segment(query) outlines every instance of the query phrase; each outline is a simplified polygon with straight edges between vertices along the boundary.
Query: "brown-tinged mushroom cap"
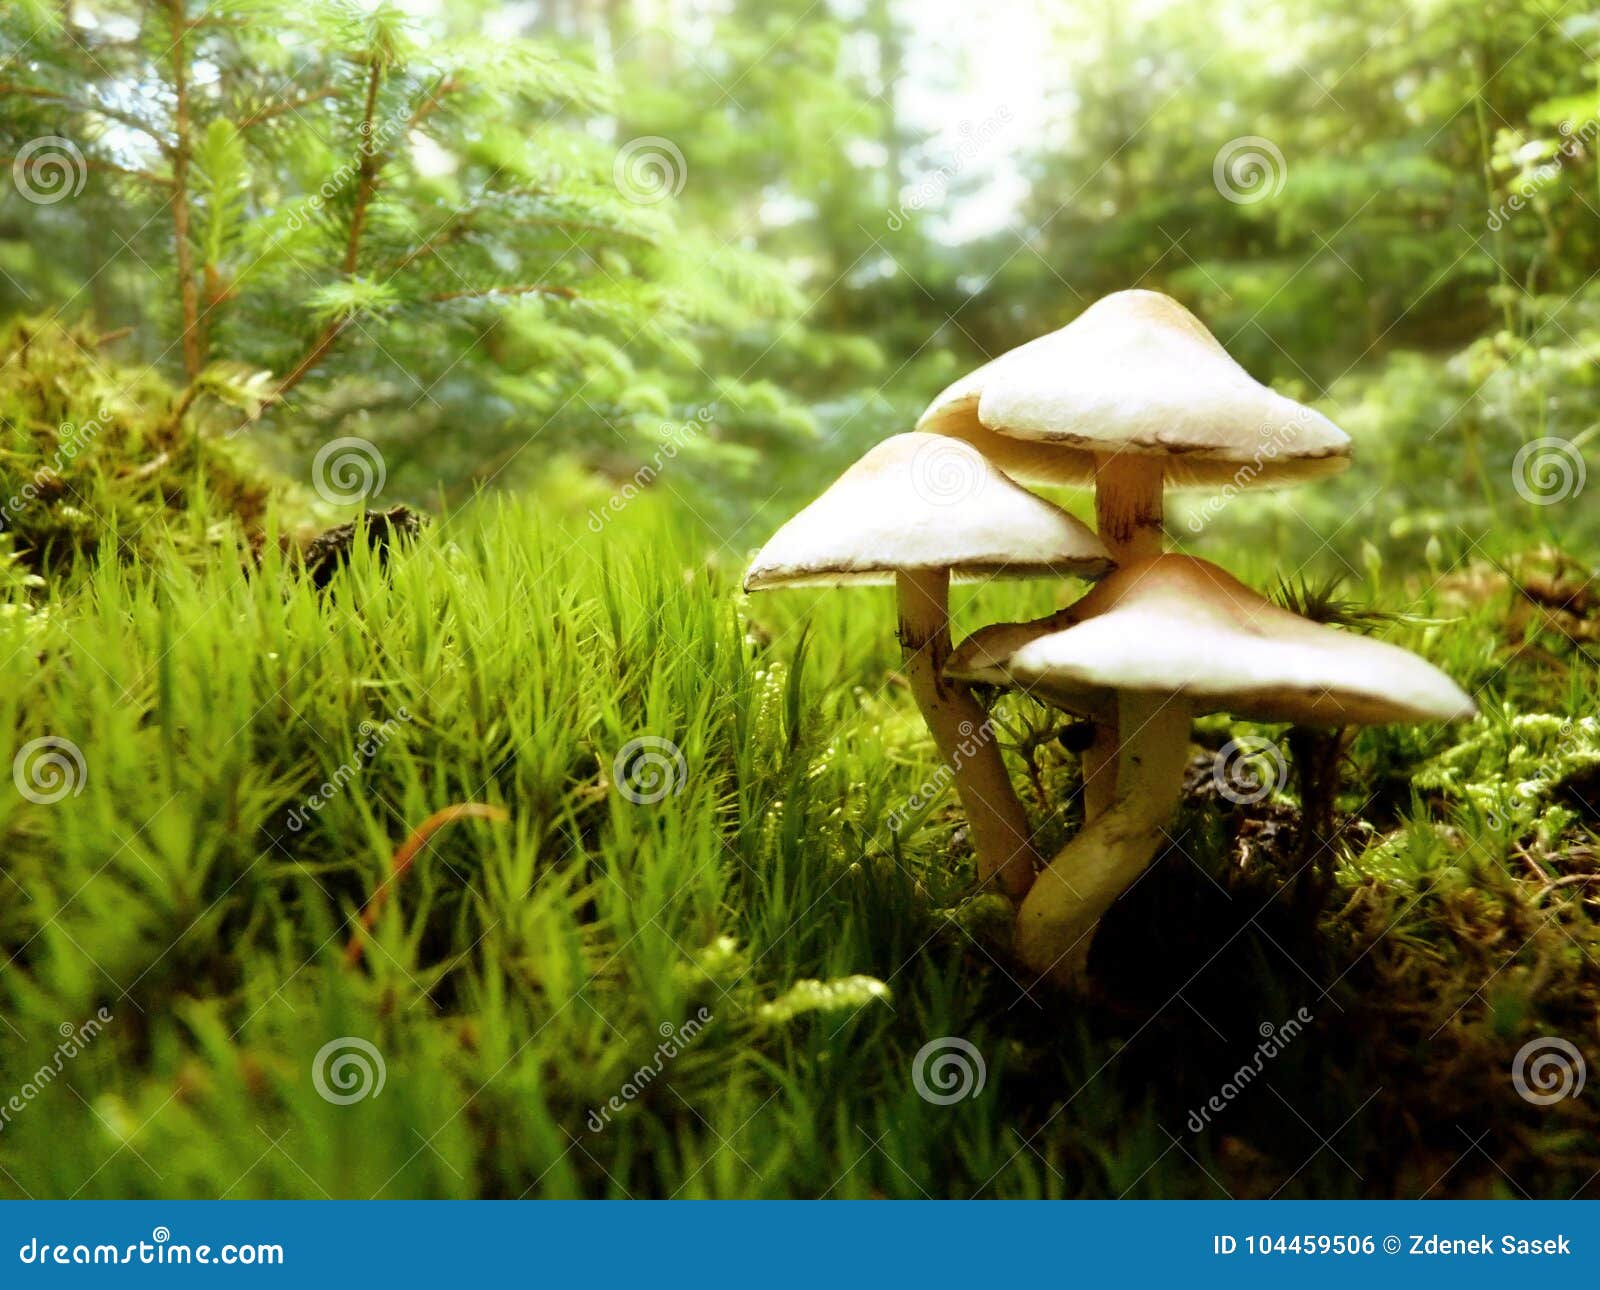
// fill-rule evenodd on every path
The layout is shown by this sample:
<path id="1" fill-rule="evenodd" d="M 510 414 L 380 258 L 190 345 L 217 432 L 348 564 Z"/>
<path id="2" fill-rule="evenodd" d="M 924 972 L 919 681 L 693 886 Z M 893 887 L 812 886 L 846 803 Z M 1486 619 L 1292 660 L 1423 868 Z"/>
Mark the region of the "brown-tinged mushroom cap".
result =
<path id="1" fill-rule="evenodd" d="M 945 673 L 958 679 L 994 681 L 1008 678 L 1071 710 L 1093 715 L 1106 711 L 1119 691 L 1180 696 L 1198 713 L 1224 711 L 1251 719 L 1334 725 L 1467 719 L 1477 714 L 1472 700 L 1445 674 L 1408 650 L 1309 621 L 1272 603 L 1212 563 L 1169 553 L 1118 569 L 1068 610 L 1036 624 L 998 625 L 975 634 L 951 658 Z"/>
<path id="2" fill-rule="evenodd" d="M 1015 479 L 1034 484 L 1083 484 L 1094 480 L 1097 460 L 1121 454 L 1162 457 L 1167 486 L 1277 486 L 1336 473 L 1349 464 L 1349 437 L 1323 415 L 1280 394 L 1250 377 L 1192 313 L 1163 293 L 1131 289 L 1102 298 L 1065 327 L 1013 349 L 958 380 L 932 401 L 916 428 L 969 441 Z"/>
<path id="3" fill-rule="evenodd" d="M 1311 622 L 1272 604 L 1213 564 L 1181 555 L 1159 555 L 1122 566 L 1073 608 L 1080 620 L 1062 629 L 1035 634 L 1002 659 L 997 650 L 1017 639 L 995 633 L 951 660 L 945 673 L 955 678 L 1005 676 L 1025 686 L 1042 684 L 1068 708 L 1101 714 L 1113 701 L 1120 739 L 1114 798 L 1041 872 L 1019 910 L 1016 946 L 1024 964 L 1067 985 L 1080 980 L 1096 921 L 1152 861 L 1180 795 L 1193 715 L 1224 710 L 1254 719 L 1335 725 L 1461 719 L 1476 715 L 1472 700 L 1440 670 L 1402 649 Z"/>
<path id="4" fill-rule="evenodd" d="M 959 580 L 993 576 L 1097 576 L 1111 567 L 1108 552 L 1091 530 L 1067 512 L 1017 485 L 968 444 L 940 436 L 908 432 L 878 443 L 815 501 L 785 524 L 757 555 L 745 578 L 746 591 L 785 586 L 891 583 L 900 571 L 947 569 Z"/>
<path id="5" fill-rule="evenodd" d="M 1087 595 L 1073 605 L 1040 619 L 1019 623 L 996 623 L 982 627 L 967 637 L 952 654 L 944 669 L 944 674 L 954 679 L 1004 687 L 1019 684 L 1007 668 L 1011 658 L 1025 646 L 1040 638 L 1062 631 L 1082 621 L 1082 607 L 1088 599 Z M 1056 690 L 1046 678 L 1027 683 L 1026 689 L 1032 695 L 1060 709 L 1082 717 L 1113 719 L 1116 711 L 1116 692 L 1108 687 L 1096 690 L 1077 688 Z"/>

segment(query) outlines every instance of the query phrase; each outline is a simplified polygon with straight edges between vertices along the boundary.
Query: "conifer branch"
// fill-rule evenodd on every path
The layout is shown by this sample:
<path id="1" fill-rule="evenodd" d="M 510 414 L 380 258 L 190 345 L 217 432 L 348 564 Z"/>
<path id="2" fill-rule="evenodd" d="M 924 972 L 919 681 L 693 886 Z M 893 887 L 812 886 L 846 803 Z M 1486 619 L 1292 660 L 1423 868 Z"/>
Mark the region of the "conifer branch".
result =
<path id="1" fill-rule="evenodd" d="M 104 171 L 159 186 L 170 187 L 174 181 L 169 177 L 138 169 L 124 167 L 102 159 L 84 156 L 80 162 L 85 169 Z M 0 167 L 11 167 L 24 158 L 14 156 L 0 158 Z"/>
<path id="2" fill-rule="evenodd" d="M 578 292 L 570 287 L 539 284 L 521 284 L 517 285 L 498 285 L 482 288 L 466 289 L 429 296 L 431 302 L 440 303 L 464 299 L 486 298 L 501 295 L 545 294 L 568 300 L 582 299 Z"/>
<path id="3" fill-rule="evenodd" d="M 360 158 L 356 191 L 342 268 L 346 277 L 354 277 L 359 263 L 360 246 L 368 209 L 376 184 L 381 161 L 378 148 L 374 144 L 377 101 L 382 75 L 382 62 L 374 54 L 370 65 L 361 127 Z M 305 353 L 274 390 L 276 397 L 281 398 L 300 383 L 332 348 L 346 327 L 348 319 L 341 316 L 328 322 Z"/>
<path id="4" fill-rule="evenodd" d="M 284 115 L 295 112 L 313 103 L 337 96 L 337 90 L 331 86 L 324 86 L 319 89 L 292 100 L 285 100 L 275 104 L 264 106 L 240 119 L 236 127 L 241 131 Z"/>
<path id="5" fill-rule="evenodd" d="M 340 319 L 328 324 L 295 366 L 276 387 L 276 396 L 280 398 L 300 383 L 333 346 L 346 325 L 346 320 Z"/>
<path id="6" fill-rule="evenodd" d="M 441 76 L 432 89 L 428 91 L 413 110 L 407 122 L 407 132 L 413 129 L 440 107 L 444 98 L 461 90 L 463 86 L 455 77 L 447 74 Z"/>
<path id="7" fill-rule="evenodd" d="M 172 34 L 171 65 L 175 97 L 172 210 L 183 329 L 181 337 L 185 374 L 192 383 L 204 364 L 204 344 L 199 313 L 199 300 L 190 235 L 190 208 L 189 175 L 191 148 L 186 46 L 188 26 L 184 11 L 184 0 L 168 0 Z"/>
<path id="8" fill-rule="evenodd" d="M 379 150 L 374 144 L 377 98 L 382 76 L 382 64 L 375 56 L 371 64 L 361 127 L 360 160 L 355 198 L 343 267 L 346 276 L 354 276 L 358 266 L 360 243 L 365 225 L 367 211 L 376 183 L 381 161 Z"/>
<path id="9" fill-rule="evenodd" d="M 30 98 L 49 101 L 77 111 L 100 116 L 126 126 L 148 137 L 165 153 L 171 153 L 171 143 L 161 135 L 158 129 L 140 117 L 99 102 L 81 99 L 55 90 L 12 82 L 0 82 L 0 99 L 8 96 Z"/>

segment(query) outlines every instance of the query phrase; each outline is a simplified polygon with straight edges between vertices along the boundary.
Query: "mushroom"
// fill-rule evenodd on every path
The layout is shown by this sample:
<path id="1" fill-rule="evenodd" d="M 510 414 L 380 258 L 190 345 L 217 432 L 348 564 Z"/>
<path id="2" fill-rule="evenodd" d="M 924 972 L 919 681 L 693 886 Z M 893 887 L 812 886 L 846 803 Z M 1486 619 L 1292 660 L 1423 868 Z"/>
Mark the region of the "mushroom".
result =
<path id="1" fill-rule="evenodd" d="M 917 429 L 965 439 L 1019 482 L 1049 485 L 1095 484 L 1097 520 L 1101 536 L 1118 562 L 1161 552 L 1162 487 L 1272 486 L 1323 477 L 1349 466 L 1349 437 L 1321 414 L 1278 393 L 1250 377 L 1191 312 L 1163 293 L 1131 289 L 1103 297 L 1066 326 L 1001 355 L 954 383 L 934 399 L 918 421 Z"/>
<path id="2" fill-rule="evenodd" d="M 1059 706 L 1096 718 L 1115 712 L 1123 734 L 1114 802 L 1061 851 L 1038 878 L 1018 914 L 1018 953 L 1029 967 L 1066 985 L 1078 979 L 1086 963 L 1090 933 L 1103 913 L 1149 864 L 1179 799 L 1193 716 L 1222 710 L 1248 719 L 1318 725 L 1356 725 L 1467 719 L 1477 714 L 1472 700 L 1444 673 L 1405 649 L 1311 622 L 1273 604 L 1210 562 L 1168 553 L 1118 568 L 1071 609 L 1072 625 L 1052 631 L 1047 619 L 1029 640 L 1026 625 L 1008 625 L 979 632 L 951 657 L 945 673 L 969 681 L 1006 680 L 1041 692 Z"/>
<path id="3" fill-rule="evenodd" d="M 964 685 L 941 674 L 950 651 L 948 589 L 952 576 L 962 580 L 1009 576 L 1099 576 L 1111 567 L 1105 548 L 1087 527 L 1064 511 L 1015 484 L 968 444 L 929 434 L 905 433 L 880 442 L 810 505 L 786 523 L 756 556 L 743 583 L 747 591 L 792 586 L 895 583 L 898 595 L 899 629 L 910 686 L 966 810 L 981 881 L 997 880 L 1006 893 L 1020 899 L 1032 882 L 1036 863 L 1028 821 L 1008 776 L 983 708 Z"/>
<path id="4" fill-rule="evenodd" d="M 916 428 L 969 441 L 1011 476 L 1027 484 L 1095 485 L 1096 527 L 1118 564 L 1161 553 L 1164 487 L 1238 488 L 1288 484 L 1335 473 L 1349 465 L 1350 439 L 1328 419 L 1251 378 L 1193 314 L 1164 293 L 1131 289 L 1102 298 L 1066 326 L 1001 355 L 952 384 L 932 401 Z M 1082 756 L 1086 815 L 1093 820 L 1115 791 L 1116 727 L 1097 722 L 1093 741 Z"/>

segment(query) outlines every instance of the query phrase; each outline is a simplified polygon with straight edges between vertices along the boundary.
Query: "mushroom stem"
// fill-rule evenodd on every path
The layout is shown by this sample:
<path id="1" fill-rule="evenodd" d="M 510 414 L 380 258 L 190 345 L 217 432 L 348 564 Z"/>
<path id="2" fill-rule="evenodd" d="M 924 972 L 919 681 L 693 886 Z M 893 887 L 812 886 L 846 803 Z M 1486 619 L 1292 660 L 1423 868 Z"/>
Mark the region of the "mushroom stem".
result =
<path id="1" fill-rule="evenodd" d="M 1062 985 L 1073 985 L 1083 977 L 1094 927 L 1102 915 L 1150 864 L 1180 796 L 1192 716 L 1188 702 L 1173 696 L 1128 691 L 1119 694 L 1119 722 L 1122 738 L 1114 803 L 1064 847 L 1039 876 L 1018 913 L 1017 950 L 1027 967 Z"/>
<path id="2" fill-rule="evenodd" d="M 1021 899 L 1032 883 L 1037 862 L 1026 815 L 1005 767 L 988 715 L 966 686 L 941 676 L 951 649 L 948 613 L 949 570 L 900 571 L 897 576 L 900 639 L 905 652 L 906 670 L 914 696 L 953 781 L 967 816 L 981 882 L 995 881 L 1012 899 Z"/>
<path id="3" fill-rule="evenodd" d="M 1095 490 L 1096 520 L 1100 538 L 1118 565 L 1161 554 L 1163 547 L 1163 497 L 1164 465 L 1161 457 L 1124 452 L 1096 458 Z"/>
<path id="4" fill-rule="evenodd" d="M 1161 554 L 1164 546 L 1163 519 L 1164 464 L 1160 456 L 1124 452 L 1096 457 L 1095 490 L 1096 522 L 1100 538 L 1118 565 Z M 1085 820 L 1090 823 L 1108 807 L 1116 791 L 1117 732 L 1114 725 L 1097 724 L 1091 747 L 1082 756 L 1081 767 L 1085 790 Z"/>
<path id="5" fill-rule="evenodd" d="M 1117 759 L 1118 749 L 1117 724 L 1114 718 L 1094 722 L 1090 745 L 1080 754 L 1083 789 L 1084 823 L 1091 823 L 1106 811 L 1115 799 L 1117 779 Z"/>

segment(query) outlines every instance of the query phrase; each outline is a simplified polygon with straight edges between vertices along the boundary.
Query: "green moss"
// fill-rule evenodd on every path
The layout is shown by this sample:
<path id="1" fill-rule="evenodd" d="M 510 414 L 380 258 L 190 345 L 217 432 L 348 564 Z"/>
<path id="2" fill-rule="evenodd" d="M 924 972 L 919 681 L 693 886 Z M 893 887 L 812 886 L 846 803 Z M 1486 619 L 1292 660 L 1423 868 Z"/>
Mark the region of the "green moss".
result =
<path id="1" fill-rule="evenodd" d="M 15 590 L 29 573 L 52 582 L 71 577 L 90 558 L 109 552 L 119 561 L 152 558 L 157 550 L 175 552 L 189 562 L 227 535 L 242 537 L 258 527 L 271 489 L 233 443 L 215 432 L 229 420 L 205 425 L 206 400 L 176 389 L 153 370 L 128 368 L 107 358 L 100 340 L 88 328 L 19 320 L 0 332 L 0 569 L 0 584 Z"/>
<path id="2" fill-rule="evenodd" d="M 386 563 L 357 543 L 335 596 L 318 593 L 275 548 L 243 579 L 238 548 L 97 565 L 80 592 L 25 625 L 0 617 L 0 767 L 49 736 L 70 741 L 83 760 L 77 793 L 49 803 L 0 793 L 0 854 L 12 899 L 0 900 L 0 1088 L 17 1089 L 56 1052 L 61 1027 L 110 1009 L 115 1019 L 0 1135 L 0 1195 L 480 1196 L 1281 1196 L 1595 1194 L 1593 1098 L 1530 1104 L 1513 1085 L 1516 1056 L 1532 1039 L 1593 1034 L 1600 905 L 1584 876 L 1595 864 L 1571 828 L 1559 854 L 1472 814 L 1470 784 L 1539 778 L 1562 724 L 1534 714 L 1365 744 L 1348 769 L 1346 805 L 1375 821 L 1348 833 L 1339 893 L 1315 930 L 1288 907 L 1268 836 L 1197 796 L 1175 820 L 1170 850 L 1113 913 L 1091 1003 L 1031 989 L 1004 947 L 1005 911 L 975 900 L 962 820 L 949 791 L 896 831 L 889 818 L 937 775 L 936 755 L 900 683 L 890 589 L 742 597 L 695 537 L 644 497 L 595 534 L 578 500 L 564 528 L 551 499 L 481 505 L 433 525 Z M 1514 655 L 1474 686 L 1486 712 L 1595 711 L 1595 670 Z M 359 968 L 343 962 L 352 918 L 387 873 L 395 846 L 441 806 L 470 799 L 504 806 L 507 822 L 465 821 L 437 835 L 387 902 Z M 337 1105 L 316 1090 L 319 1052 L 352 1035 L 376 1046 L 387 1068 L 383 1096 Z M 1245 1094 L 1197 1131 L 1188 1118 L 1302 1006 L 1313 1016 Z M 1398 621 L 1391 630 L 1466 680 L 1481 666 L 1488 631 L 1478 620 L 1446 632 Z M 1039 616 L 1057 589 L 1024 583 L 957 591 L 960 622 Z M 622 750 L 643 737 L 672 742 L 657 800 L 629 800 Z M 927 1100 L 953 1053 L 969 1042 L 984 1062 L 968 1098 Z M 1045 795 L 1060 808 L 1073 759 L 1051 738 L 1035 747 Z M 1411 792 L 1410 769 L 1433 761 L 1450 786 Z M 1038 812 L 1052 844 L 1070 832 L 1070 811 Z M 1407 790 L 1377 815 L 1367 797 L 1396 777 Z M 1019 734 L 1053 718 L 1013 703 Z"/>
<path id="3" fill-rule="evenodd" d="M 1462 739 L 1416 770 L 1413 781 L 1418 788 L 1439 790 L 1483 813 L 1489 826 L 1534 834 L 1544 846 L 1554 846 L 1577 819 L 1576 813 L 1557 799 L 1554 791 L 1571 774 L 1600 764 L 1600 718 L 1570 717 L 1552 713 L 1518 713 L 1507 706 L 1472 726 Z"/>

